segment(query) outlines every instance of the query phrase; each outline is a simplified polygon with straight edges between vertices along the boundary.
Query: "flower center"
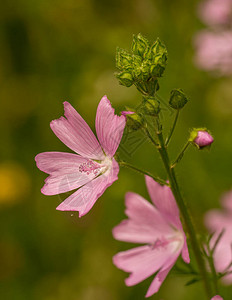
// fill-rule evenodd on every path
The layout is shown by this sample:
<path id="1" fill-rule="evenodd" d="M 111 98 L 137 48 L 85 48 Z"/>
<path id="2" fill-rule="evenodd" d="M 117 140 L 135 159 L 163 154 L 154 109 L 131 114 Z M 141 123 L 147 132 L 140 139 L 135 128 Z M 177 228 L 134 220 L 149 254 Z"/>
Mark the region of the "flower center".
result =
<path id="1" fill-rule="evenodd" d="M 153 249 L 157 248 L 155 249 L 160 248 L 164 248 L 168 245 L 170 241 L 162 237 L 161 239 L 158 238 L 154 243 L 153 245 L 152 243 L 152 247 Z"/>
<path id="2" fill-rule="evenodd" d="M 81 173 L 85 173 L 87 175 L 94 174 L 92 175 L 98 176 L 98 175 L 106 172 L 110 167 L 112 163 L 111 159 L 110 159 L 106 157 L 100 164 L 91 160 L 88 161 L 81 164 L 80 164 L 79 168 L 79 172 Z"/>
<path id="3" fill-rule="evenodd" d="M 87 173 L 85 174 L 90 175 L 91 173 L 95 175 L 96 176 L 100 174 L 100 171 L 101 167 L 96 163 L 90 160 L 88 162 L 82 163 L 79 167 L 79 172 L 82 173 Z"/>
<path id="4" fill-rule="evenodd" d="M 171 242 L 174 246 L 175 245 L 176 250 L 180 248 L 182 248 L 184 242 L 183 235 L 182 233 L 178 231 L 174 236 L 166 238 L 166 237 L 157 238 L 153 244 L 151 244 L 152 249 L 158 249 L 162 250 L 163 247 L 165 249 Z"/>

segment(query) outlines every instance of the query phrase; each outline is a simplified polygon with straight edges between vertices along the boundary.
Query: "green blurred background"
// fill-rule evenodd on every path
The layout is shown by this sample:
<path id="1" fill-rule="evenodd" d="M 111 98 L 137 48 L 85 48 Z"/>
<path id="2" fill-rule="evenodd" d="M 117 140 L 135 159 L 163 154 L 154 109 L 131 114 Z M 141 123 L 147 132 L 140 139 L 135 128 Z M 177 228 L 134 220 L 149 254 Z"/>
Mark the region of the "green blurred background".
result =
<path id="1" fill-rule="evenodd" d="M 39 193 L 46 175 L 36 168 L 34 158 L 37 153 L 45 151 L 69 151 L 56 137 L 50 129 L 49 122 L 63 114 L 62 102 L 67 99 L 88 122 L 93 129 L 96 108 L 101 97 L 106 94 L 118 112 L 125 106 L 137 106 L 141 97 L 134 87 L 129 89 L 119 85 L 113 74 L 115 70 L 115 50 L 117 46 L 130 50 L 132 35 L 140 32 L 152 41 L 158 36 L 166 44 L 169 54 L 169 60 L 165 75 L 160 82 L 161 88 L 159 94 L 166 99 L 172 88 L 183 88 L 191 100 L 181 115 L 170 149 L 173 159 L 188 137 L 189 128 L 206 126 L 214 133 L 215 142 L 210 152 L 190 149 L 177 169 L 180 184 L 199 230 L 203 230 L 203 213 L 210 208 L 220 206 L 219 200 L 222 193 L 231 188 L 232 112 L 232 78 L 213 78 L 208 74 L 196 69 L 193 63 L 194 51 L 192 44 L 194 35 L 203 27 L 196 15 L 197 1 L 165 0 L 84 0 L 49 1 L 37 0 L 0 1 L 0 122 L 1 132 L 0 155 L 0 298 L 10 300 L 92 300 L 143 299 L 152 278 L 134 287 L 126 287 L 123 280 L 127 275 L 112 264 L 112 256 L 121 250 L 128 249 L 132 245 L 112 240 L 111 229 L 124 218 L 124 193 L 129 190 L 138 192 L 149 200 L 143 177 L 121 168 L 118 181 L 109 188 L 85 217 L 79 219 L 77 214 L 55 211 L 64 196 L 45 196 Z M 131 138 L 125 137 L 119 150 L 124 159 L 153 173 L 165 176 L 160 159 L 150 144 L 139 133 Z M 172 271 L 158 293 L 151 298 L 159 300 L 204 299 L 201 283 L 185 287 L 188 278 L 178 277 Z M 221 294 L 227 299 L 231 299 L 232 288 L 221 286 Z M 163 118 L 168 126 L 172 118 L 166 113 Z"/>

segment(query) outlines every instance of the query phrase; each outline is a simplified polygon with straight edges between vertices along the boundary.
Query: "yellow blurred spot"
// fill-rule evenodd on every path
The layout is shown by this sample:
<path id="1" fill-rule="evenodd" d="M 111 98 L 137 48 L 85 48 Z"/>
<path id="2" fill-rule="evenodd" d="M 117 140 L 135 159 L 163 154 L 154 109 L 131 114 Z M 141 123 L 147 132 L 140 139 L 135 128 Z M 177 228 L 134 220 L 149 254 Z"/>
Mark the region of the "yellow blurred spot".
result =
<path id="1" fill-rule="evenodd" d="M 7 162 L 0 164 L 0 204 L 12 204 L 16 203 L 20 201 L 25 197 L 27 196 L 30 189 L 30 179 L 28 174 L 24 167 L 19 164 L 15 162 Z"/>

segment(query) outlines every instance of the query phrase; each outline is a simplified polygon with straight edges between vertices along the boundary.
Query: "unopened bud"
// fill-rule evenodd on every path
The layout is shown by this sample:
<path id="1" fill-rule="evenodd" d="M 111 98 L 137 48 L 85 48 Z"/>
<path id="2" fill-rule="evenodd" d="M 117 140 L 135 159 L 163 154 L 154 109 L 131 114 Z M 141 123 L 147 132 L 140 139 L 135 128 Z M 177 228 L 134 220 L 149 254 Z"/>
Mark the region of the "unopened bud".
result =
<path id="1" fill-rule="evenodd" d="M 155 63 L 151 65 L 150 72 L 152 77 L 161 77 L 165 70 L 166 64 L 165 66 L 161 64 L 158 62 L 159 63 Z"/>
<path id="2" fill-rule="evenodd" d="M 143 110 L 145 114 L 152 116 L 157 116 L 159 114 L 160 110 L 160 102 L 156 99 L 153 97 L 144 97 L 143 102 Z"/>
<path id="3" fill-rule="evenodd" d="M 157 55 L 166 54 L 167 56 L 167 50 L 165 45 L 161 42 L 159 38 L 157 38 L 153 45 L 151 47 L 150 52 L 153 58 L 154 57 Z"/>
<path id="4" fill-rule="evenodd" d="M 139 129 L 143 126 L 144 122 L 144 121 L 141 115 L 136 113 L 132 111 L 122 111 L 121 114 L 125 116 L 126 116 L 127 120 L 127 127 L 128 127 L 130 131 L 134 131 Z"/>
<path id="5" fill-rule="evenodd" d="M 184 93 L 182 89 L 175 89 L 171 91 L 171 93 L 169 103 L 170 106 L 175 109 L 180 109 L 184 107 L 185 105 L 189 100 Z"/>
<path id="6" fill-rule="evenodd" d="M 161 77 L 166 67 L 167 63 L 167 50 L 164 44 L 158 39 L 157 39 L 155 43 L 152 46 L 150 50 L 148 56 L 148 60 L 149 58 L 151 62 L 151 66 L 150 70 L 152 77 Z"/>
<path id="7" fill-rule="evenodd" d="M 212 136 L 208 131 L 206 128 L 197 128 L 193 129 L 190 135 L 189 141 L 193 143 L 198 149 L 202 149 L 207 147 L 208 148 L 212 144 L 214 140 Z"/>
<path id="8" fill-rule="evenodd" d="M 147 39 L 145 38 L 139 33 L 138 35 L 134 35 L 133 38 L 132 47 L 132 51 L 133 53 L 142 57 L 148 52 L 150 44 L 149 43 Z"/>
<path id="9" fill-rule="evenodd" d="M 128 70 L 132 69 L 133 65 L 133 60 L 132 55 L 127 52 L 126 50 L 119 48 L 117 48 L 116 51 L 116 67 L 121 70 Z"/>
<path id="10" fill-rule="evenodd" d="M 121 72 L 116 74 L 116 78 L 118 79 L 120 84 L 126 86 L 126 87 L 130 87 L 133 83 L 133 78 L 132 74 L 128 71 L 123 71 Z"/>

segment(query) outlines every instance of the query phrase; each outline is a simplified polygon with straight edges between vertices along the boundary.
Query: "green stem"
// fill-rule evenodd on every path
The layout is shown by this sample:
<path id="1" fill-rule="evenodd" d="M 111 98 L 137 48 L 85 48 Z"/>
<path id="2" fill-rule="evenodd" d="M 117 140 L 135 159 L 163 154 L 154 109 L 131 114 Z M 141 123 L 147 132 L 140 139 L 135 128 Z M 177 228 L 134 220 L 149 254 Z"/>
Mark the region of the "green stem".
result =
<path id="1" fill-rule="evenodd" d="M 176 178 L 175 172 L 173 168 L 171 168 L 170 162 L 168 154 L 166 147 L 164 143 L 163 136 L 161 130 L 157 130 L 157 135 L 160 145 L 161 146 L 157 147 L 162 159 L 165 168 L 167 172 L 170 186 L 179 208 L 183 219 L 185 224 L 185 227 L 189 235 L 192 247 L 198 266 L 205 288 L 208 298 L 211 298 L 213 295 L 211 291 L 211 286 L 206 268 L 204 259 L 203 259 L 198 241 L 196 234 L 190 215 L 182 197 Z"/>
<path id="2" fill-rule="evenodd" d="M 176 163 L 180 163 L 179 162 L 182 158 L 183 157 L 186 150 L 190 144 L 190 142 L 188 141 L 183 148 L 175 161 L 172 163 L 171 168 L 173 168 L 178 164 Z"/>
<path id="3" fill-rule="evenodd" d="M 172 126 L 169 134 L 166 140 L 165 144 L 167 147 L 169 143 L 173 134 L 174 130 L 176 126 L 179 115 L 179 110 L 177 110 L 176 113 L 176 115 Z"/>
<path id="4" fill-rule="evenodd" d="M 143 128 L 146 135 L 150 140 L 156 147 L 159 147 L 159 145 L 154 139 L 151 135 L 148 129 L 146 128 L 148 127 L 145 127 Z"/>
<path id="5" fill-rule="evenodd" d="M 169 186 L 169 184 L 164 180 L 163 180 L 160 178 L 153 175 L 149 172 L 142 170 L 130 164 L 125 162 L 120 162 L 119 160 L 119 165 L 129 168 L 140 173 L 144 175 L 147 175 L 153 178 L 154 180 L 162 185 L 166 185 Z"/>

